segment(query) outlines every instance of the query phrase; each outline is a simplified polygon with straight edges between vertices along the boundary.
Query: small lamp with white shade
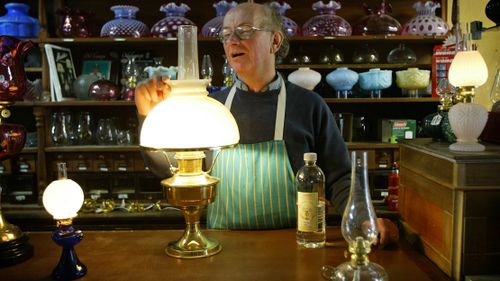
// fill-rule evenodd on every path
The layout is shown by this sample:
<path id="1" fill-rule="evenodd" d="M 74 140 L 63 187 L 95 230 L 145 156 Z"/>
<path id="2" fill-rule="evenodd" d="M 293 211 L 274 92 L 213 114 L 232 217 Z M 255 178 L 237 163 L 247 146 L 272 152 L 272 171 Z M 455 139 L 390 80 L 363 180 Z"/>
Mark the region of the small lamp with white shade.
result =
<path id="1" fill-rule="evenodd" d="M 80 186 L 72 180 L 67 178 L 66 163 L 58 163 L 58 179 L 50 183 L 45 190 L 43 194 L 43 204 L 48 213 L 50 213 L 57 222 L 57 229 L 52 232 L 52 240 L 58 245 L 63 247 L 63 249 L 59 262 L 52 272 L 52 276 L 54 280 L 73 280 L 82 277 L 86 274 L 87 270 L 86 266 L 80 262 L 73 247 L 83 239 L 83 232 L 73 226 L 72 221 L 76 216 L 84 201 L 84 195 Z"/>
<path id="2" fill-rule="evenodd" d="M 461 97 L 462 102 L 455 104 L 449 111 L 449 119 L 451 127 L 457 138 L 457 141 L 449 146 L 449 149 L 455 151 L 485 151 L 484 145 L 478 143 L 478 138 L 485 126 L 488 118 L 488 111 L 484 106 L 473 102 L 475 94 L 474 89 L 484 84 L 488 77 L 488 70 L 485 62 L 479 51 L 475 50 L 458 51 L 451 64 L 449 71 L 449 80 L 451 84 L 458 88 L 458 93 Z"/>

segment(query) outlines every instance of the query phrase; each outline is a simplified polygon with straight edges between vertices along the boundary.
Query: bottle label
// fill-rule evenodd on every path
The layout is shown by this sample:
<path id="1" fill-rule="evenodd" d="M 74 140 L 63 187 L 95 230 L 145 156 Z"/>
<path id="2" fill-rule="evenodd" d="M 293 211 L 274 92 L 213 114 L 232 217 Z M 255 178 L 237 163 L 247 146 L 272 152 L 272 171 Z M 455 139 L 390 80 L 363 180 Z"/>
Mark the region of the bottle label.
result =
<path id="1" fill-rule="evenodd" d="M 439 125 L 441 123 L 442 117 L 442 116 L 438 114 L 439 115 L 435 115 L 431 121 L 431 125 Z"/>
<path id="2" fill-rule="evenodd" d="M 298 231 L 307 232 L 314 232 L 318 231 L 318 192 L 298 192 L 297 202 L 298 206 L 298 224 L 297 222 Z"/>

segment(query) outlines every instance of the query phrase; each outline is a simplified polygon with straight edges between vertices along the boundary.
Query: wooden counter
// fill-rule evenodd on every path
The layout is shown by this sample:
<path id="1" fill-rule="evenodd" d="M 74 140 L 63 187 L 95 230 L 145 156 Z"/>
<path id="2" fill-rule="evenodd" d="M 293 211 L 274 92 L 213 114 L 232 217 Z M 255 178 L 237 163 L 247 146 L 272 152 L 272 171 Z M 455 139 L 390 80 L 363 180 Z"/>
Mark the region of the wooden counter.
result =
<path id="1" fill-rule="evenodd" d="M 500 201 L 500 145 L 487 144 L 484 152 L 455 152 L 448 149 L 449 144 L 433 142 L 429 139 L 417 139 L 401 143 L 400 160 L 400 182 L 399 201 L 400 213 L 407 230 L 416 234 L 420 239 L 424 253 L 454 280 L 463 280 L 470 275 L 485 275 L 500 274 L 500 216 L 498 205 Z"/>
<path id="2" fill-rule="evenodd" d="M 164 253 L 164 249 L 168 242 L 181 236 L 182 230 L 126 231 L 86 231 L 84 239 L 76 248 L 79 258 L 88 267 L 88 273 L 82 280 L 124 281 L 129 280 L 139 281 L 146 280 L 190 280 L 245 280 L 260 281 L 323 280 L 319 271 L 324 264 L 337 265 L 345 261 L 344 252 L 347 248 L 338 228 L 328 228 L 329 246 L 323 249 L 303 249 L 297 246 L 295 240 L 295 229 L 264 231 L 205 231 L 206 235 L 218 240 L 223 246 L 222 252 L 212 257 L 192 260 L 184 260 L 171 258 Z M 391 281 L 401 280 L 410 281 L 429 281 L 450 280 L 435 265 L 422 255 L 410 248 L 408 244 L 402 244 L 391 249 L 375 250 L 370 254 L 370 258 L 384 267 L 388 273 Z M 50 280 L 50 275 L 60 256 L 61 249 L 52 242 L 49 232 L 31 232 L 30 237 L 35 249 L 34 257 L 23 263 L 11 267 L 0 269 L 0 280 L 5 281 Z"/>

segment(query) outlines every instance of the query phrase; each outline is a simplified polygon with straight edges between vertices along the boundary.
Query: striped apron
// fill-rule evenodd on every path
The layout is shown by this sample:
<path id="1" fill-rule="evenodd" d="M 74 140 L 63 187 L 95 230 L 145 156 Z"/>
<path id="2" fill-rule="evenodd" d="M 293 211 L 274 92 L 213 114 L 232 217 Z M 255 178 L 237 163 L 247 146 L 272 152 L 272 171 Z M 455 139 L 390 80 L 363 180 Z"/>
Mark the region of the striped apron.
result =
<path id="1" fill-rule="evenodd" d="M 212 174 L 221 179 L 217 189 L 217 194 L 214 202 L 208 206 L 207 218 L 209 228 L 224 229 L 267 229 L 293 227 L 296 223 L 296 188 L 294 184 L 294 174 L 289 161 L 283 136 L 286 101 L 286 89 L 283 81 L 278 98 L 274 140 L 270 141 L 252 144 L 239 144 L 232 148 L 222 150 L 214 166 Z M 225 106 L 230 110 L 236 90 L 234 85 L 226 98 Z"/>

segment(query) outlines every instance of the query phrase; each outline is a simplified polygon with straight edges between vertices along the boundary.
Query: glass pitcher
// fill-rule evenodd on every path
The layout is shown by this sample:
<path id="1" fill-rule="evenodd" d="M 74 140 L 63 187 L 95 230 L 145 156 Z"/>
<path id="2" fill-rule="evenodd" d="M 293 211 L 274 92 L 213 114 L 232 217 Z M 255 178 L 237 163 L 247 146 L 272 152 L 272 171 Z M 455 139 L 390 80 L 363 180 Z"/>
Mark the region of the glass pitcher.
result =
<path id="1" fill-rule="evenodd" d="M 21 100 L 26 90 L 27 81 L 24 66 L 24 57 L 33 46 L 33 43 L 29 41 L 21 41 L 13 37 L 7 36 L 0 36 L 0 101 L 6 101 L 8 102 L 17 100 Z"/>

